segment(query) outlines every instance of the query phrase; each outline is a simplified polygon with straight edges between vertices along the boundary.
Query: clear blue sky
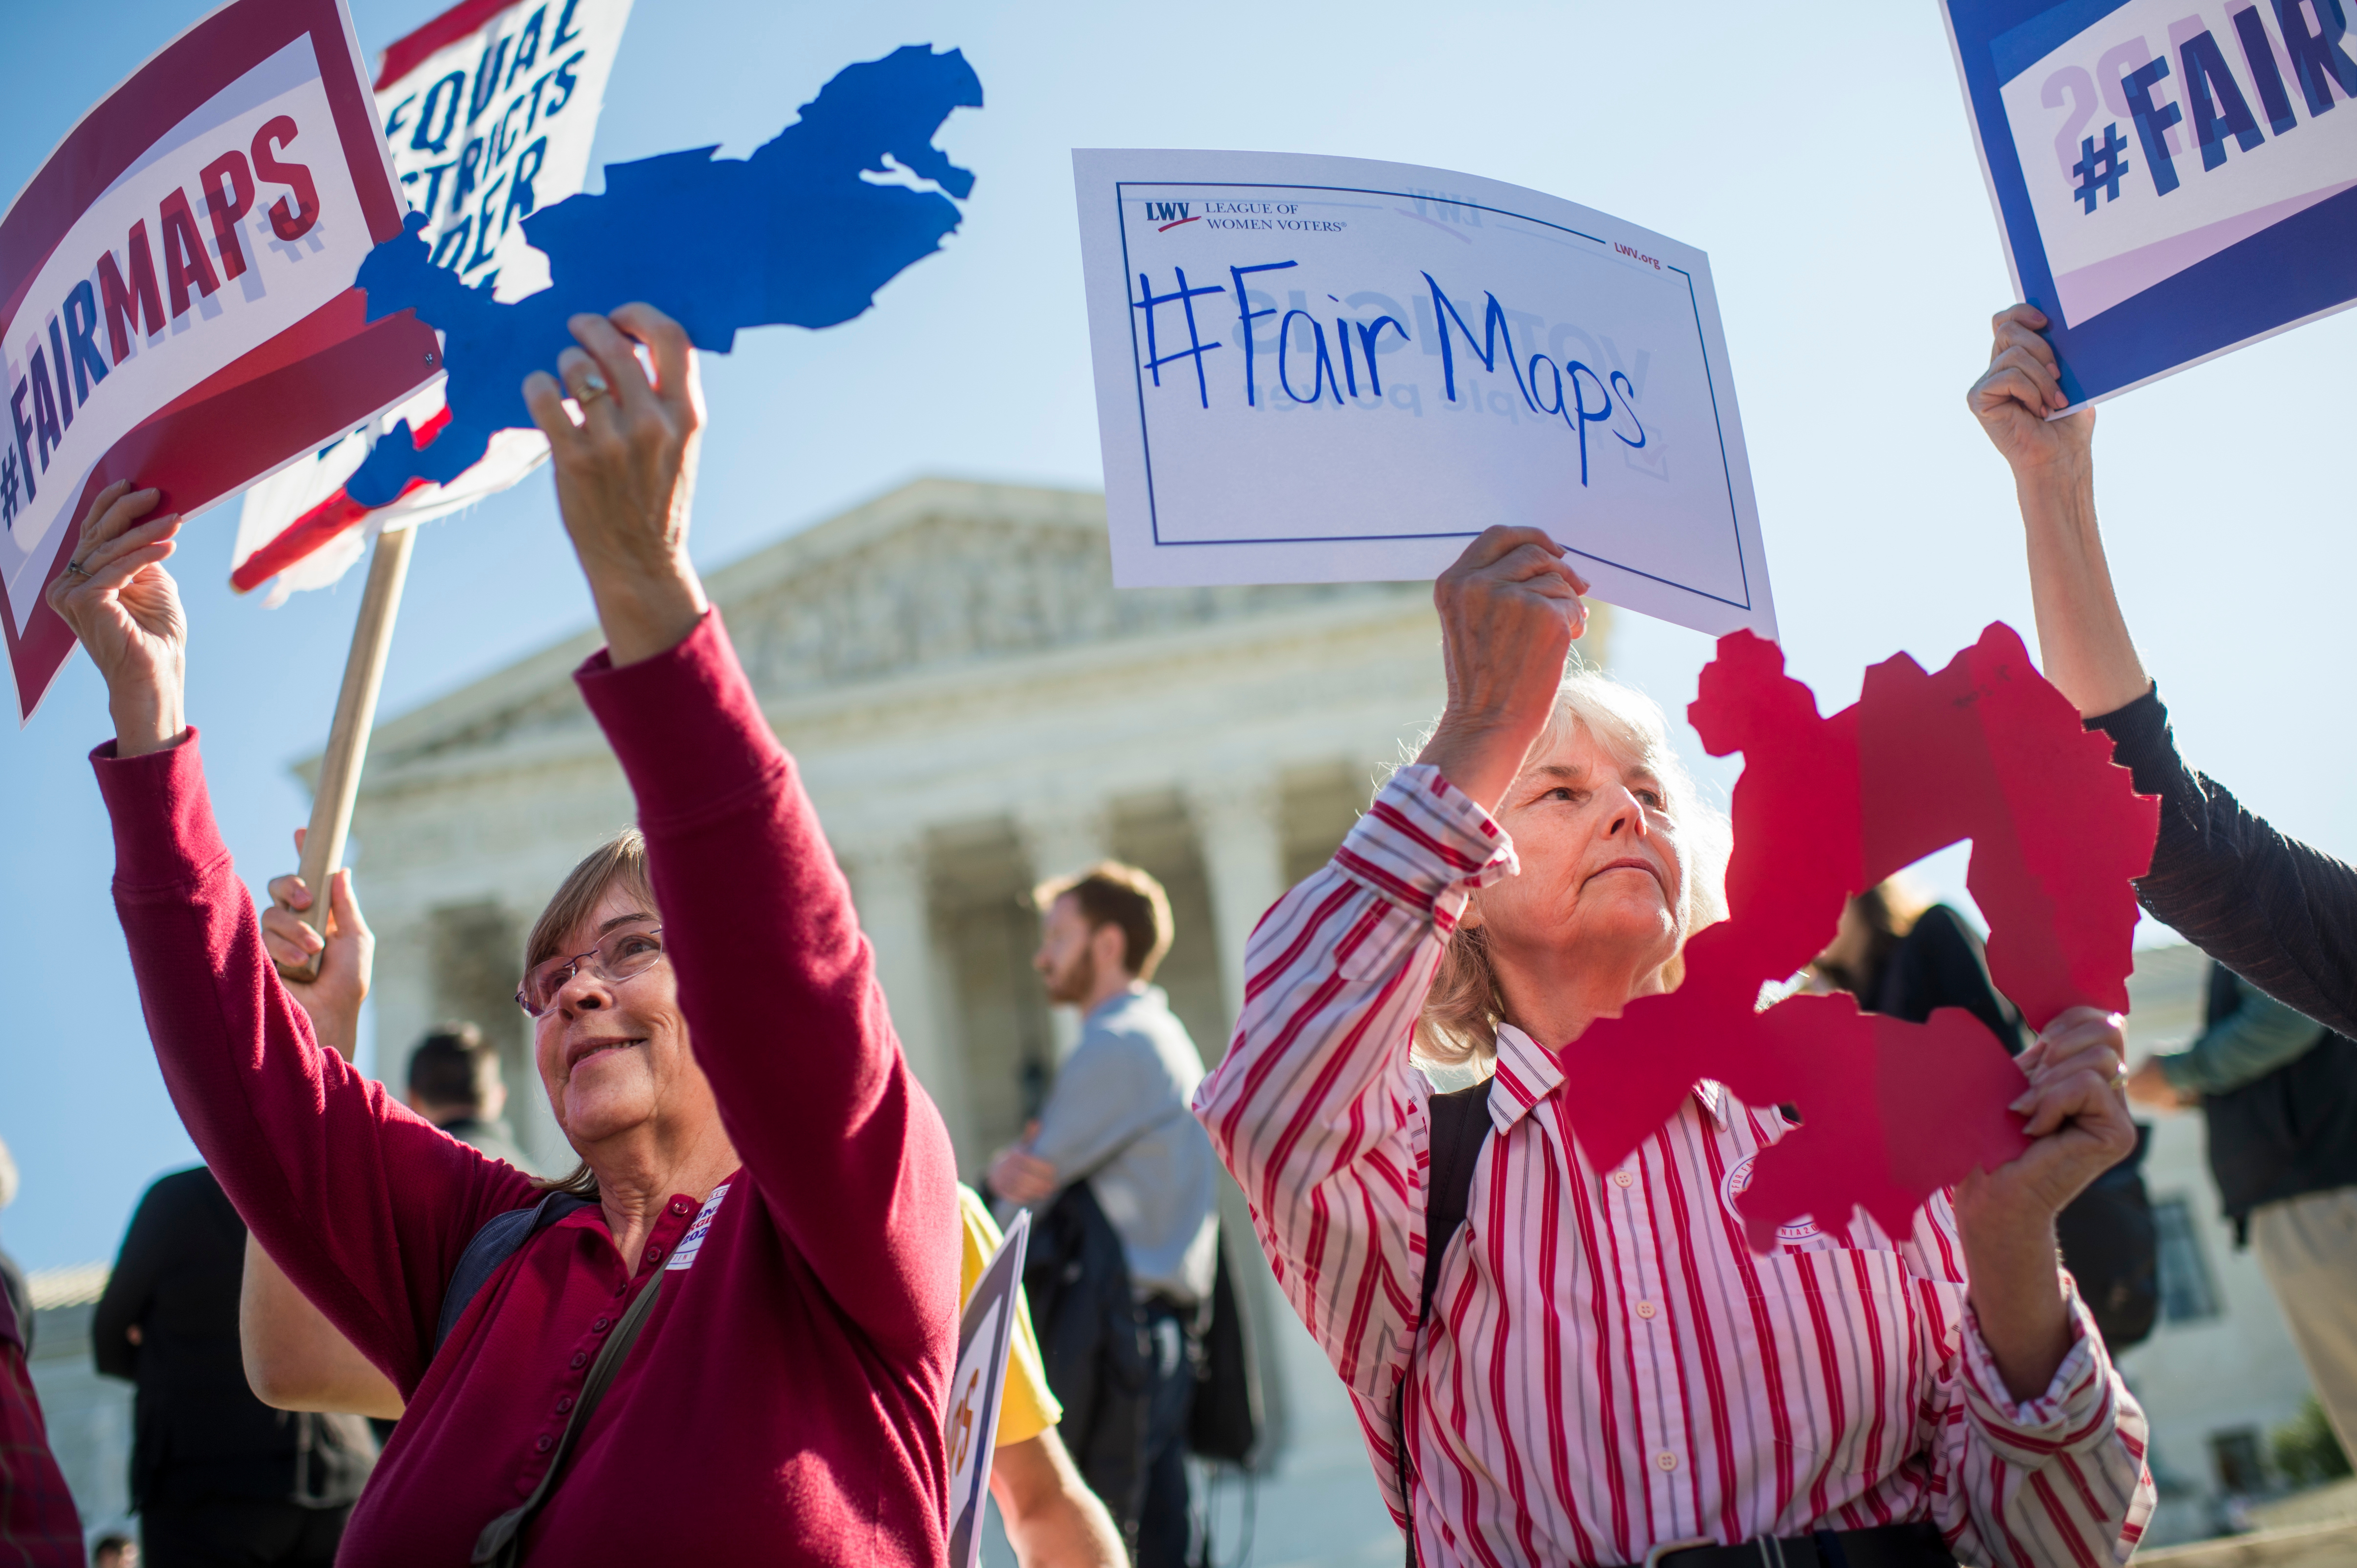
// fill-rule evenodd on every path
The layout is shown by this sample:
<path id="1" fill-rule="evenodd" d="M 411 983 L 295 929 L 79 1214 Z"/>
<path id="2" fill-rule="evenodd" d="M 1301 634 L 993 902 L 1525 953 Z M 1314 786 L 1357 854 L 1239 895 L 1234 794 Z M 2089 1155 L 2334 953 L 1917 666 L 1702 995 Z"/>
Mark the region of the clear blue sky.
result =
<path id="1" fill-rule="evenodd" d="M 713 418 L 693 537 L 705 564 L 725 562 L 921 471 L 1094 487 L 1100 475 L 1067 152 L 1074 145 L 1232 147 L 1366 156 L 1472 171 L 1582 201 L 1706 249 L 1717 276 L 1789 659 L 1830 707 L 1854 698 L 1864 665 L 1904 648 L 1936 666 L 1996 618 L 2031 629 L 2010 481 L 1961 404 L 2009 286 L 1935 5 L 1862 0 L 1795 10 L 1758 5 L 1197 4 L 1181 9 L 1093 4 L 780 5 L 763 0 L 640 0 L 598 136 L 598 163 L 715 143 L 739 156 L 770 136 L 841 66 L 912 41 L 963 47 L 985 82 L 989 106 L 952 119 L 941 144 L 980 177 L 962 233 L 883 291 L 876 312 L 824 335 L 766 328 L 705 368 Z M 2357 551 L 2347 478 L 2357 317 L 2345 315 L 2131 395 L 2101 413 L 2099 491 L 2124 600 L 2190 753 L 2282 825 L 2345 857 L 2357 850 L 2357 740 L 2343 719 Z M 29 729 L 1 733 L 0 1128 L 25 1176 L 0 1239 L 29 1268 L 109 1257 L 145 1182 L 194 1158 L 154 1067 L 109 895 L 112 846 L 83 753 L 108 734 L 98 681 L 79 657 Z M 191 707 L 231 845 L 253 882 L 286 866 L 307 802 L 287 765 L 324 741 L 359 583 L 268 612 L 225 589 L 233 515 L 226 509 L 195 521 L 176 566 L 192 603 Z M 422 538 L 387 682 L 385 713 L 398 713 L 587 623 L 589 610 L 543 477 Z M 194 0 L 108 0 L 102 27 L 73 5 L 14 9 L 0 36 L 18 69 L 0 103 L 0 190 L 15 191 L 81 110 L 207 7 Z M 1677 712 L 1708 649 L 1701 637 L 1623 616 L 1616 663 Z M 436 12 L 440 0 L 351 0 L 361 41 L 373 51 Z"/>

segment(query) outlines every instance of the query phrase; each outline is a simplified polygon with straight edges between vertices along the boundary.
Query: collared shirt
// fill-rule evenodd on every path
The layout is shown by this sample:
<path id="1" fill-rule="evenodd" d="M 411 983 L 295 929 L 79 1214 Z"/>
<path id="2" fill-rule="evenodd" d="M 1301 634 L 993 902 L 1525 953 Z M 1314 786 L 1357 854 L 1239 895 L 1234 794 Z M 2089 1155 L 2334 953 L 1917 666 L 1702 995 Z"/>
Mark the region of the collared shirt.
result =
<path id="1" fill-rule="evenodd" d="M 1396 775 L 1327 867 L 1286 895 L 1253 935 L 1238 1040 L 1199 1092 L 1196 1107 L 1246 1195 L 1279 1282 L 1350 1390 L 1381 1487 L 1404 1523 L 1394 1469 L 1393 1397 L 1405 1371 L 1415 1525 L 1426 1564 L 1633 1563 L 1657 1544 L 1705 1536 L 1719 1543 L 1931 1519 L 1964 1561 L 2017 1565 L 2125 1562 L 2152 1506 L 2142 1414 L 2110 1365 L 2084 1307 L 2072 1295 L 2074 1343 L 2047 1391 L 2028 1402 L 2011 1399 L 1971 1317 L 1961 1243 L 1944 1195 L 1897 1239 L 1867 1221 L 1785 1227 L 1772 1254 L 1751 1253 L 1735 1208 L 1759 1154 L 1788 1130 L 1782 1118 L 1705 1082 L 1619 1167 L 1598 1170 L 1573 1139 L 1570 1088 L 1555 1056 L 1510 1026 L 1500 1028 L 1492 1123 L 1471 1187 L 1467 1220 L 1445 1254 L 1431 1322 L 1419 1326 L 1430 1090 L 1409 1058 L 1411 1029 L 1469 889 L 1516 871 L 1512 846 L 1489 816 L 1428 767 Z"/>
<path id="2" fill-rule="evenodd" d="M 1133 1286 L 1140 1295 L 1161 1294 L 1184 1303 L 1200 1302 L 1211 1292 L 1216 1244 L 1217 1165 L 1201 1126 L 1187 1112 L 1204 1069 L 1194 1044 L 1159 987 L 1141 985 L 1105 1000 L 1086 1015 L 1080 1042 L 1059 1072 L 1030 1151 L 1056 1167 L 1060 1183 L 1088 1179 L 1098 1206 L 1122 1240 Z"/>

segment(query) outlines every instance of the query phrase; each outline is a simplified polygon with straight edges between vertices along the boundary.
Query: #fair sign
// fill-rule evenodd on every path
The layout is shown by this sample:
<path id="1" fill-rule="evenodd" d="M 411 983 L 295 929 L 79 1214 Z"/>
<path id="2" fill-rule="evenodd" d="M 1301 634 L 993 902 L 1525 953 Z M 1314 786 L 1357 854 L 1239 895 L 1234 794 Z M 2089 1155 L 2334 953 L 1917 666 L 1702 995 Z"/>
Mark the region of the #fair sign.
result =
<path id="1" fill-rule="evenodd" d="M 1359 159 L 1254 153 L 1076 150 L 1074 165 L 1115 578 L 1121 586 L 1431 578 L 1493 523 L 1544 527 L 1604 600 L 1717 635 L 1746 628 L 1772 638 L 1776 622 L 1734 391 L 1706 256 L 1695 248 L 1565 199 L 1469 175 Z"/>
<path id="2" fill-rule="evenodd" d="M 1946 0 L 1945 13 L 1975 132 L 2018 294 L 2050 317 L 2064 388 L 2075 409 L 2344 307 L 2357 297 L 2357 113 L 2330 113 L 2357 92 L 2357 39 L 2348 36 L 2343 0 Z"/>
<path id="3" fill-rule="evenodd" d="M 549 261 L 525 239 L 522 220 L 581 190 L 602 102 L 630 13 L 630 0 L 465 0 L 386 48 L 374 93 L 393 166 L 410 209 L 422 215 L 434 264 L 504 302 L 518 299 L 550 284 Z M 409 526 L 451 514 L 515 484 L 546 459 L 546 440 L 535 430 L 502 430 L 483 459 L 447 485 L 417 480 L 392 504 L 372 510 L 351 499 L 342 488 L 379 436 L 400 422 L 419 432 L 438 430 L 447 419 L 439 379 L 414 398 L 259 484 L 245 498 L 232 557 L 231 585 L 242 593 L 271 583 L 268 602 L 334 582 L 361 556 L 371 531 Z"/>
<path id="4" fill-rule="evenodd" d="M 232 0 L 176 38 L 82 118 L 0 218 L 0 350 L 8 419 L 0 447 L 0 609 L 21 715 L 29 718 L 73 643 L 42 597 L 45 585 L 66 564 L 88 497 L 120 477 L 162 489 L 167 507 L 193 514 L 409 395 L 439 369 L 435 334 L 407 316 L 369 324 L 352 277 L 372 245 L 400 232 L 403 207 L 369 98 L 356 38 L 339 0 Z"/>

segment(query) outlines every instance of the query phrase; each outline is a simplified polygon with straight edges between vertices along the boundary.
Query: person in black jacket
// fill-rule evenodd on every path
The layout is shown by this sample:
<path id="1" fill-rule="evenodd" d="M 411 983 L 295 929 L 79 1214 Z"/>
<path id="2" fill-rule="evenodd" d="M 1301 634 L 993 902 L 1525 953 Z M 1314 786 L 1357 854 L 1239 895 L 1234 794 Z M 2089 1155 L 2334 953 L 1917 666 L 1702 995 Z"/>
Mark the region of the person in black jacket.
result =
<path id="1" fill-rule="evenodd" d="M 2050 422 L 2047 415 L 2066 406 L 2042 313 L 2024 304 L 1996 315 L 1991 362 L 1966 401 L 2013 471 L 2027 539 L 2033 600 L 2045 674 L 2076 705 L 2088 727 L 2106 733 L 2139 791 L 2161 798 L 2160 825 L 2151 868 L 2136 885 L 2142 906 L 2256 991 L 2342 1037 L 2357 1034 L 2357 868 L 2279 832 L 2179 757 L 2155 684 L 2147 677 L 2115 599 L 2097 522 L 2092 474 L 2093 409 Z M 2212 1165 L 2230 1207 L 2248 1198 L 2255 1217 L 2273 1199 L 2294 1198 L 2298 1227 L 2284 1255 L 2298 1260 L 2275 1285 L 2294 1323 L 2321 1314 L 2321 1339 L 2298 1331 L 2320 1397 L 2328 1387 L 2357 1387 L 2357 1195 L 2345 1154 L 2357 1132 L 2357 1049 L 2311 1048 L 2268 1074 L 2209 1101 Z M 2213 992 L 2212 1029 L 2249 1027 L 2239 995 L 2222 979 Z M 2130 1079 L 2148 1101 L 2175 1077 L 2162 1063 Z M 2352 1446 L 2356 1418 L 2324 1398 L 2344 1448 Z M 2261 1227 L 2261 1260 L 2266 1265 L 2269 1227 Z"/>
<path id="2" fill-rule="evenodd" d="M 1997 315 L 1990 367 L 1968 392 L 1968 403 L 2013 471 L 2027 538 L 2035 616 L 2045 675 L 2077 706 L 2088 725 L 2112 736 L 2116 761 L 2131 769 L 2137 790 L 2162 799 L 2160 829 L 2151 868 L 2136 885 L 2143 908 L 2259 989 L 2332 1030 L 2357 1036 L 2357 867 L 2282 834 L 2245 810 L 2221 785 L 2187 767 L 2175 749 L 2165 707 L 2141 663 L 2114 594 L 2095 514 L 2092 471 L 2093 408 L 2049 423 L 2046 414 L 2065 406 L 2042 312 L 2023 304 Z M 2336 1081 L 2335 1093 L 2357 1091 L 2354 1078 Z"/>
<path id="3" fill-rule="evenodd" d="M 1995 987 L 1980 937 L 1955 910 L 1939 903 L 1926 905 L 1893 878 L 1852 898 L 1845 908 L 1835 940 L 1813 964 L 1816 983 L 1856 994 L 1863 1010 L 1920 1025 L 1941 1007 L 1963 1007 L 1980 1019 L 2011 1055 L 2018 1056 L 2032 1039 L 2017 1008 Z M 2140 1169 L 2148 1139 L 2141 1127 L 2136 1152 L 2100 1176 L 2056 1217 L 2060 1250 L 2111 1351 L 2117 1354 L 2147 1337 L 2158 1315 L 2158 1237 Z"/>
<path id="4" fill-rule="evenodd" d="M 163 1176 L 143 1197 L 92 1321 L 93 1355 L 99 1371 L 137 1383 L 130 1484 L 148 1568 L 178 1568 L 181 1564 L 326 1565 L 332 1563 L 350 1509 L 373 1464 L 376 1444 L 361 1418 L 284 1412 L 263 1405 L 247 1386 L 239 1344 L 238 1310 L 246 1229 L 210 1172 L 200 1167 Z"/>

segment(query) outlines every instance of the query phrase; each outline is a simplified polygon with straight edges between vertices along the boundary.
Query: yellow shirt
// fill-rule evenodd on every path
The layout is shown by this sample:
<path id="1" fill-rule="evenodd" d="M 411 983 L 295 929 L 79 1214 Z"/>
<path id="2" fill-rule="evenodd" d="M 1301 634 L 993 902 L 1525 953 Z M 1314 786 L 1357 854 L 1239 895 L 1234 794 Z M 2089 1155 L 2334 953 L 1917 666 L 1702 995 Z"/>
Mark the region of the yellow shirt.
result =
<path id="1" fill-rule="evenodd" d="M 1003 1447 L 1028 1440 L 1059 1423 L 1062 1412 L 1046 1381 L 1027 1303 L 1018 1286 L 1014 1336 L 1011 1340 L 997 1434 L 997 1445 Z M 1004 1238 L 979 1194 L 960 1183 L 959 1191 L 963 1230 L 961 1308 L 967 1300 Z"/>

